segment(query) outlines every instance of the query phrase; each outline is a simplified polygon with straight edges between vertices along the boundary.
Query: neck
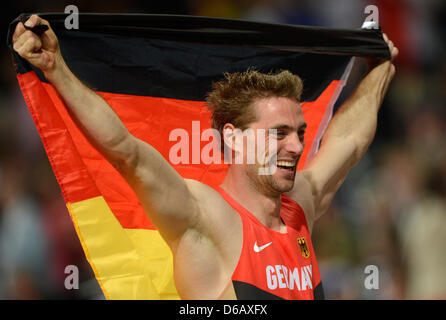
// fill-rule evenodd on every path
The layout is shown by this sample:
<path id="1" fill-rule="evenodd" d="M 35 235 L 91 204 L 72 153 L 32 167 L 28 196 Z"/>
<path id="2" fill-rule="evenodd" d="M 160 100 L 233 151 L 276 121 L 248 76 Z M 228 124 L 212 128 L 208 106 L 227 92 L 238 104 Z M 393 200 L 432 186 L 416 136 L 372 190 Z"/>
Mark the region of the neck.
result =
<path id="1" fill-rule="evenodd" d="M 281 200 L 281 194 L 269 195 L 261 191 L 258 185 L 254 184 L 243 171 L 243 169 L 236 165 L 233 165 L 228 168 L 227 174 L 221 186 L 231 197 L 251 213 L 266 227 L 279 232 L 286 232 L 286 227 L 280 218 Z"/>

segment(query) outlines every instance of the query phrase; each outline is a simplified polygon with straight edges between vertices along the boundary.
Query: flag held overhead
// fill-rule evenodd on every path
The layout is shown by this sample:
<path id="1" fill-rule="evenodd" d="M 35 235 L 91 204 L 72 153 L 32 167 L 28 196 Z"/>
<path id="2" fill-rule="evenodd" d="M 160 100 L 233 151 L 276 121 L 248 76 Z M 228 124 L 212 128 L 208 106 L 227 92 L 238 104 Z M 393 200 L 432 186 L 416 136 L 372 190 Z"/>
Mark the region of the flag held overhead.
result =
<path id="1" fill-rule="evenodd" d="M 340 30 L 312 27 L 260 23 L 238 20 L 169 15 L 79 14 L 79 29 L 66 30 L 64 26 L 65 14 L 39 14 L 49 21 L 59 40 L 61 50 L 67 64 L 80 79 L 105 99 L 133 135 L 153 146 L 169 161 L 169 151 L 176 142 L 169 140 L 169 133 L 179 128 L 191 133 L 194 120 L 199 123 L 200 132 L 210 128 L 210 115 L 204 101 L 213 81 L 219 81 L 225 72 L 240 72 L 252 67 L 266 73 L 285 69 L 300 76 L 304 82 L 302 107 L 308 127 L 305 138 L 307 145 L 298 168 L 302 167 L 316 152 L 321 138 L 333 113 L 333 107 L 347 79 L 353 56 L 389 58 L 389 52 L 380 30 Z M 116 170 L 87 140 L 71 118 L 55 89 L 45 78 L 41 71 L 22 59 L 12 48 L 12 34 L 20 17 L 10 24 L 7 41 L 13 56 L 20 88 L 37 128 L 87 258 L 106 297 L 110 299 L 179 299 L 173 279 L 172 253 L 148 218 L 134 192 Z M 227 167 L 224 163 L 171 164 L 183 178 L 197 179 L 215 188 L 224 178 Z"/>

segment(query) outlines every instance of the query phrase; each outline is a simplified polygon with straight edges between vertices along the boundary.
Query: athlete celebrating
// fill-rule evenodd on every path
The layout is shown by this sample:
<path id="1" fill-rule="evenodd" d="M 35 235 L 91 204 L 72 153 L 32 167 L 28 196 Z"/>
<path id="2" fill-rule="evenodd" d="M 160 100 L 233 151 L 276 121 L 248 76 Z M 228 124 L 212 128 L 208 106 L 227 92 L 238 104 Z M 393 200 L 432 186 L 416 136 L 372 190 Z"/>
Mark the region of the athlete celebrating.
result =
<path id="1" fill-rule="evenodd" d="M 384 36 L 391 54 L 391 61 L 375 61 L 352 95 L 337 112 L 327 128 L 318 153 L 300 172 L 295 169 L 304 148 L 305 123 L 300 102 L 303 84 L 299 77 L 286 71 L 276 74 L 263 74 L 251 70 L 241 73 L 226 74 L 225 80 L 215 83 L 206 101 L 212 111 L 212 126 L 218 130 L 233 159 L 242 154 L 243 162 L 230 164 L 224 181 L 216 190 L 198 181 L 183 179 L 153 147 L 131 135 L 114 112 L 102 98 L 84 85 L 70 70 L 62 57 L 56 36 L 47 21 L 33 15 L 24 23 L 18 23 L 13 36 L 13 48 L 19 55 L 41 70 L 60 95 L 75 120 L 87 138 L 122 175 L 135 192 L 151 222 L 155 225 L 173 252 L 175 284 L 180 296 L 185 299 L 311 299 L 324 297 L 317 262 L 311 242 L 311 232 L 314 222 L 325 212 L 348 172 L 363 156 L 375 135 L 378 112 L 395 70 L 392 62 L 399 50 Z M 276 134 L 265 136 L 265 141 L 255 140 L 256 146 L 275 144 L 275 154 L 265 154 L 266 163 L 248 163 L 246 139 L 236 142 L 239 134 L 236 129 L 257 131 L 273 129 Z M 49 28 L 38 34 L 26 29 L 45 24 Z M 270 168 L 273 157 L 277 166 L 267 174 L 259 174 L 259 169 Z"/>

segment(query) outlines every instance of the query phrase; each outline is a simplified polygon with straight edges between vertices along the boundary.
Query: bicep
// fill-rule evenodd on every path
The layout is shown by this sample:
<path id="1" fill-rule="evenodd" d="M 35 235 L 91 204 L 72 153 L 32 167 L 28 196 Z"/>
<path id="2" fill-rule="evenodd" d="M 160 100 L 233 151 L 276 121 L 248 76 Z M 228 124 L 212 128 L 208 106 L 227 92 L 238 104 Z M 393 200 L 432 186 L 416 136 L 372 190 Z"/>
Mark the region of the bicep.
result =
<path id="1" fill-rule="evenodd" d="M 315 211 L 314 219 L 319 218 L 328 208 L 336 192 L 340 187 L 344 181 L 349 171 L 357 162 L 357 147 L 353 140 L 348 138 L 335 138 L 327 138 L 322 144 L 317 154 L 306 166 L 302 172 L 311 185 L 313 190 Z"/>
<path id="2" fill-rule="evenodd" d="M 128 148 L 131 152 L 125 161 L 116 165 L 118 169 L 135 192 L 146 214 L 150 220 L 170 246 L 187 230 L 195 224 L 199 216 L 199 208 L 185 181 L 159 152 L 154 148 L 145 142 L 134 137 L 128 143 Z"/>

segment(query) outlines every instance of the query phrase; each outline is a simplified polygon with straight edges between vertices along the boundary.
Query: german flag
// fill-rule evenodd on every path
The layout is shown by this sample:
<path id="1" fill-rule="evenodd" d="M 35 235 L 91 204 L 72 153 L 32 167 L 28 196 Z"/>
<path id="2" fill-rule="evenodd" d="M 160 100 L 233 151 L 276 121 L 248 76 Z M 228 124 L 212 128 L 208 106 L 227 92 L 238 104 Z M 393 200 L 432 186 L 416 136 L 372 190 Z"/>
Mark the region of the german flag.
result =
<path id="1" fill-rule="evenodd" d="M 337 30 L 323 28 L 260 23 L 238 20 L 173 15 L 79 14 L 79 29 L 68 30 L 63 26 L 68 14 L 38 14 L 49 21 L 59 40 L 62 53 L 68 65 L 81 80 L 105 99 L 121 119 L 132 134 L 152 145 L 169 161 L 169 152 L 177 142 L 168 138 L 172 130 L 181 128 L 188 132 L 191 145 L 198 142 L 202 148 L 209 142 L 201 140 L 201 133 L 210 127 L 210 115 L 203 101 L 213 82 L 221 79 L 224 72 L 240 72 L 252 67 L 264 73 L 286 69 L 300 76 L 304 80 L 303 105 L 304 117 L 308 125 L 306 136 L 307 147 L 300 161 L 299 170 L 316 152 L 321 138 L 333 112 L 333 106 L 345 83 L 351 66 L 352 56 L 390 57 L 380 30 Z M 179 299 L 173 279 L 172 253 L 144 212 L 134 192 L 120 175 L 87 140 L 71 118 L 58 94 L 40 71 L 25 61 L 12 49 L 11 36 L 20 17 L 10 24 L 8 42 L 13 58 L 21 91 L 37 128 L 86 256 L 107 299 Z M 225 164 L 204 164 L 189 154 L 189 161 L 171 165 L 184 177 L 199 180 L 213 187 L 221 184 L 227 168 Z"/>

